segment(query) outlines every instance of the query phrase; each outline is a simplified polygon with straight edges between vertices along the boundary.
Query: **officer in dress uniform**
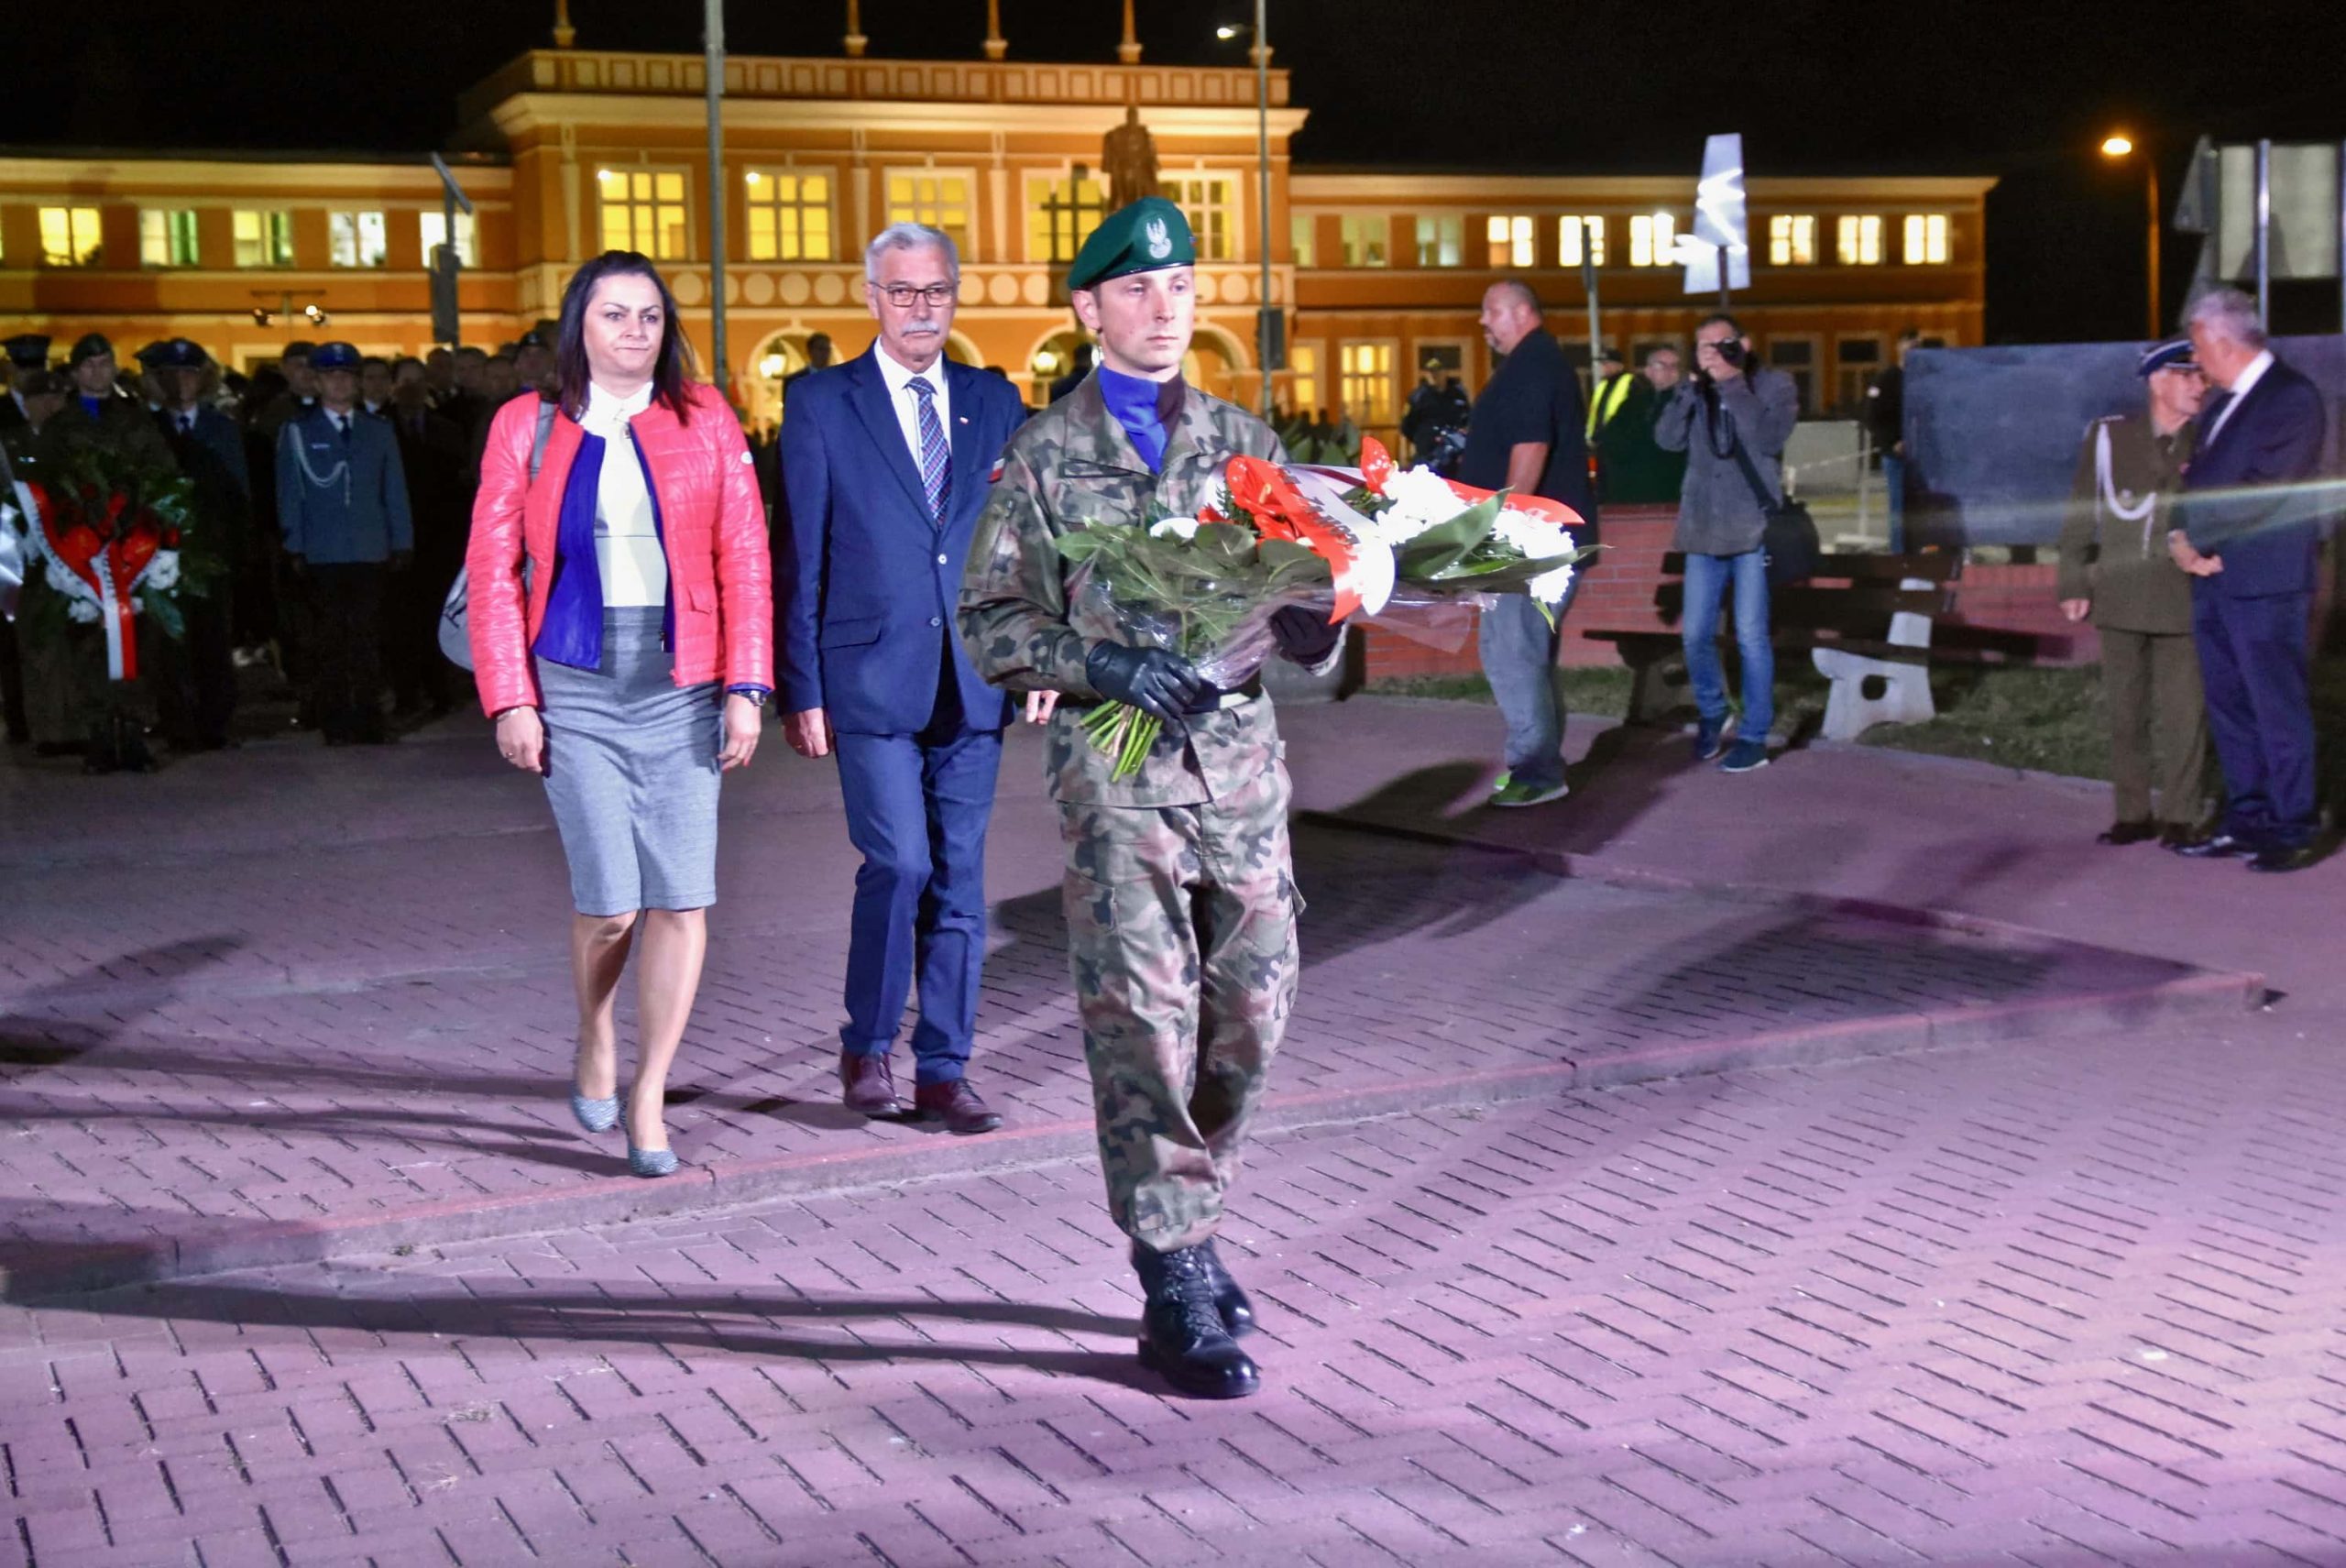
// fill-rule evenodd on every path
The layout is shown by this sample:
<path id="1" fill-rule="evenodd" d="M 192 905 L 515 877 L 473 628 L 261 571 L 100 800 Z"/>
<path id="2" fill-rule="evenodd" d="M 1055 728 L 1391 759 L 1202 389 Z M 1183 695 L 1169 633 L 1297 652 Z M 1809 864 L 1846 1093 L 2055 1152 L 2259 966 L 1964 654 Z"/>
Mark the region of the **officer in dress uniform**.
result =
<path id="1" fill-rule="evenodd" d="M 2097 421 L 2087 430 L 2059 546 L 2058 598 L 2063 614 L 2072 622 L 2090 618 L 2102 647 L 2102 682 L 2110 721 L 2114 818 L 2098 841 L 2121 846 L 2157 837 L 2170 849 L 2194 840 L 2203 811 L 2209 735 L 2192 627 L 2191 579 L 2170 557 L 2166 538 L 2205 385 L 2187 339 L 2154 345 L 2142 355 L 2135 373 L 2148 383 L 2145 415 L 2117 415 Z M 2153 810 L 2154 746 L 2157 759 L 2158 810 Z"/>
<path id="2" fill-rule="evenodd" d="M 1095 521 L 1139 523 L 1155 515 L 1196 516 L 1236 454 L 1285 461 L 1277 437 L 1254 415 L 1187 387 L 1179 371 L 1193 329 L 1193 239 L 1178 206 L 1151 196 L 1111 214 L 1080 248 L 1068 277 L 1075 312 L 1100 343 L 1100 366 L 1076 391 L 1028 422 L 1008 444 L 971 546 L 958 611 L 960 634 L 981 674 L 1009 690 L 1064 693 L 1047 732 L 1048 772 L 1067 848 L 1064 903 L 1110 1211 L 1128 1237 L 1146 1299 L 1141 1357 L 1183 1393 L 1220 1398 L 1255 1393 L 1260 1376 L 1233 1338 L 1254 1327 L 1251 1306 L 1215 1252 L 1214 1235 L 1296 992 L 1298 911 L 1287 827 L 1289 788 L 1271 704 L 1255 684 L 1217 691 L 1184 658 L 1165 649 L 1134 646 L 1113 615 L 1071 597 L 1057 538 Z M 1101 701 L 1125 701 L 1166 722 L 1138 773 L 1122 780 L 1078 726 Z M 1340 656 L 1343 633 L 1309 610 L 1283 610 L 1273 627 L 1288 657 L 1321 671 Z"/>
<path id="3" fill-rule="evenodd" d="M 313 639 L 314 710 L 325 744 L 381 743 L 389 739 L 381 712 L 380 626 L 387 570 L 406 570 L 413 549 L 411 517 L 395 433 L 388 422 L 365 415 L 356 408 L 360 355 L 350 344 L 336 341 L 319 345 L 310 358 L 319 384 L 319 402 L 282 426 L 275 463 L 279 520 L 289 565 L 307 589 Z"/>
<path id="4" fill-rule="evenodd" d="M 23 428 L 30 423 L 23 384 L 29 376 L 47 372 L 50 339 L 44 334 L 27 334 L 9 337 L 0 347 L 7 357 L 9 381 L 5 396 L 0 398 L 0 429 Z"/>

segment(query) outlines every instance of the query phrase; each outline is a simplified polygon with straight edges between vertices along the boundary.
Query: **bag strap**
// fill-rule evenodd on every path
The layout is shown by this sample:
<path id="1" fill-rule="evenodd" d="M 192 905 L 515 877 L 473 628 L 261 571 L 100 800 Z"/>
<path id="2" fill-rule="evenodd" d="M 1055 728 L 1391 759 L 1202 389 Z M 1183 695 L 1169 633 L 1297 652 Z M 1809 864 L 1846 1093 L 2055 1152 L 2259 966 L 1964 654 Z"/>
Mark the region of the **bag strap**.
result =
<path id="1" fill-rule="evenodd" d="M 529 480 L 533 484 L 539 475 L 558 405 L 542 398 L 537 416 L 534 437 L 529 465 Z"/>
<path id="2" fill-rule="evenodd" d="M 1781 499 L 1770 494 L 1745 447 L 1739 430 L 1735 428 L 1731 412 L 1723 409 L 1721 412 L 1729 422 L 1732 441 L 1731 451 L 1744 478 L 1760 504 L 1763 513 L 1772 510 L 1782 504 Z"/>

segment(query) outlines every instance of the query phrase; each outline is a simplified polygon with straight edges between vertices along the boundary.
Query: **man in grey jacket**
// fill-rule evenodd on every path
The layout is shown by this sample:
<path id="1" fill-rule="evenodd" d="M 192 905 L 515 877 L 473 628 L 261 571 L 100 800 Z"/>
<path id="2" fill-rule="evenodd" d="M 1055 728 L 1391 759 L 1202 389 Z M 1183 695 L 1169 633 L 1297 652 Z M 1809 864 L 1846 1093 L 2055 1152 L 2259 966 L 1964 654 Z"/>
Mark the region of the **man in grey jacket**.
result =
<path id="1" fill-rule="evenodd" d="M 1742 773 L 1766 765 L 1772 717 L 1773 666 L 1764 537 L 1766 509 L 1781 494 L 1781 458 L 1799 415 L 1798 389 L 1788 376 L 1756 365 L 1749 339 L 1734 317 L 1720 312 L 1704 319 L 1695 334 L 1696 375 L 1677 388 L 1657 419 L 1653 439 L 1662 450 L 1688 453 L 1673 548 L 1685 554 L 1683 636 L 1689 677 L 1700 715 L 1694 749 L 1701 761 L 1720 757 L 1723 771 Z M 1725 745 L 1729 712 L 1716 639 L 1722 598 L 1733 587 L 1735 631 L 1742 663 L 1743 709 L 1733 747 Z"/>

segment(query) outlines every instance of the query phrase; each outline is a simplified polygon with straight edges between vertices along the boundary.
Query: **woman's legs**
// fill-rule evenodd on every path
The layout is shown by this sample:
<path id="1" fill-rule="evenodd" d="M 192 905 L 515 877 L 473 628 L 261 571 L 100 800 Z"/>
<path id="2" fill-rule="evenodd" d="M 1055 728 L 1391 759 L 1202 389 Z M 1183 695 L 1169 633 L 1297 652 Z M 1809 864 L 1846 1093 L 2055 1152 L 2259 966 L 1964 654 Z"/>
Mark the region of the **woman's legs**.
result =
<path id="1" fill-rule="evenodd" d="M 706 950 L 705 910 L 652 910 L 643 913 L 644 933 L 638 970 L 641 1051 L 638 1071 L 629 1094 L 626 1113 L 630 1142 L 638 1148 L 659 1149 L 668 1146 L 662 1113 L 668 1071 L 680 1044 L 696 993 Z"/>
<path id="2" fill-rule="evenodd" d="M 617 1075 L 615 1000 L 619 979 L 630 949 L 637 916 L 631 913 L 619 916 L 575 916 L 571 931 L 571 950 L 579 1022 L 573 1082 L 577 1092 L 590 1099 L 608 1099 L 616 1093 Z"/>

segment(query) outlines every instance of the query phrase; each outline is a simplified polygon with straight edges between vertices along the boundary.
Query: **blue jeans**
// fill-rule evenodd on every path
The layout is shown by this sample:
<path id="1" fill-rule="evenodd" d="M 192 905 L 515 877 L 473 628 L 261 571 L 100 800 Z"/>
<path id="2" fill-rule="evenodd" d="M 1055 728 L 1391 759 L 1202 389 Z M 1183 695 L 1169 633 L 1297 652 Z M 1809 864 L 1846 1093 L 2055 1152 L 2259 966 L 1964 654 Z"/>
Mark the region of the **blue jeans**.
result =
<path id="1" fill-rule="evenodd" d="M 1717 639 L 1722 599 L 1732 582 L 1735 631 L 1742 666 L 1743 710 L 1738 731 L 1739 739 L 1765 742 L 1773 723 L 1773 662 L 1769 622 L 1769 590 L 1764 550 L 1756 549 L 1730 556 L 1687 554 L 1684 570 L 1684 609 L 1682 630 L 1687 670 L 1698 709 L 1705 720 L 1724 721 L 1728 708 Z"/>
<path id="2" fill-rule="evenodd" d="M 1562 600 L 1554 609 L 1556 626 L 1552 628 L 1536 602 L 1523 593 L 1502 595 L 1481 616 L 1478 632 L 1480 661 L 1506 725 L 1504 763 L 1512 780 L 1543 788 L 1564 782 L 1562 746 L 1566 715 L 1558 686 L 1556 663 L 1561 626 L 1586 576 L 1575 570 Z"/>
<path id="3" fill-rule="evenodd" d="M 1881 471 L 1887 499 L 1888 548 L 1891 554 L 1904 554 L 1904 537 L 1903 499 L 1905 461 L 1902 456 L 1885 452 L 1881 456 Z"/>

